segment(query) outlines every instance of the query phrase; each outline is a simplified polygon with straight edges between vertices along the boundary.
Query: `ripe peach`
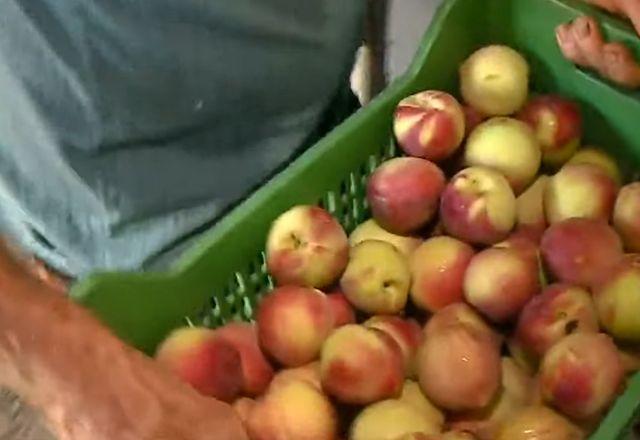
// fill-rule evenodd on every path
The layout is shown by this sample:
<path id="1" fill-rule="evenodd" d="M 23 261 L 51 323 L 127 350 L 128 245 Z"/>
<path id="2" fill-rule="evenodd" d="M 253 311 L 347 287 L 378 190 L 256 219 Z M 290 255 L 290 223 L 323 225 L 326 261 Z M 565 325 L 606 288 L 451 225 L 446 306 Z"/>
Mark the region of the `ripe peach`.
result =
<path id="1" fill-rule="evenodd" d="M 501 323 L 509 321 L 516 318 L 522 308 L 540 289 L 538 267 L 512 249 L 493 247 L 480 252 L 473 257 L 465 274 L 464 281 L 464 292 L 466 300 L 484 315 L 494 322 Z"/>
<path id="2" fill-rule="evenodd" d="M 365 408 L 356 418 L 351 427 L 349 440 L 370 440 L 374 439 L 385 440 L 394 440 L 405 435 L 416 433 L 427 434 L 438 434 L 439 428 L 430 422 L 426 417 L 422 417 L 420 413 L 416 408 L 409 404 L 399 400 L 385 400 L 373 404 Z"/>
<path id="3" fill-rule="evenodd" d="M 365 327 L 381 330 L 393 339 L 398 345 L 401 350 L 405 367 L 405 373 L 407 377 L 411 377 L 415 375 L 416 367 L 415 362 L 416 354 L 422 338 L 422 330 L 418 323 L 413 319 L 404 319 L 397 316 L 379 315 L 371 318 L 364 323 Z"/>
<path id="4" fill-rule="evenodd" d="M 296 206 L 279 216 L 273 223 L 269 232 L 266 247 L 268 269 L 278 284 L 283 285 L 289 284 L 321 288 L 331 284 L 339 277 L 347 264 L 349 247 L 347 236 L 340 224 L 327 212 L 319 207 L 311 206 Z"/>
<path id="5" fill-rule="evenodd" d="M 619 353 L 615 345 L 609 336 L 601 333 L 572 333 L 550 348 L 545 355 L 541 364 L 540 375 L 542 393 L 544 400 L 572 418 L 585 420 L 600 415 L 614 399 L 620 389 L 624 376 L 624 371 Z"/>
<path id="6" fill-rule="evenodd" d="M 286 369 L 279 371 L 274 377 L 269 387 L 269 390 L 285 385 L 293 381 L 302 381 L 312 386 L 321 391 L 322 389 L 320 373 L 320 365 L 319 361 L 316 361 L 301 367 Z"/>
<path id="7" fill-rule="evenodd" d="M 516 218 L 517 232 L 528 236 L 536 242 L 538 242 L 547 226 L 546 218 L 544 208 L 544 193 L 550 177 L 542 174 L 528 189 L 518 196 L 516 200 Z"/>
<path id="8" fill-rule="evenodd" d="M 285 366 L 292 367 L 301 366 L 316 359 L 320 351 L 322 345 L 334 326 L 334 316 L 326 296 L 316 289 L 293 286 L 284 286 L 275 289 L 262 300 L 257 313 L 257 327 L 260 344 L 266 353 Z"/>
<path id="9" fill-rule="evenodd" d="M 407 380 L 404 384 L 399 400 L 413 406 L 420 414 L 428 420 L 430 424 L 437 427 L 439 433 L 442 429 L 445 422 L 445 417 L 444 413 L 429 401 L 421 389 L 419 384 L 412 380 Z"/>
<path id="10" fill-rule="evenodd" d="M 415 251 L 410 260 L 410 267 L 412 282 L 410 293 L 413 303 L 422 309 L 434 312 L 450 304 L 461 301 L 463 297 L 462 285 L 465 271 L 474 253 L 473 248 L 462 241 L 446 236 L 439 236 L 427 240 Z"/>
<path id="11" fill-rule="evenodd" d="M 215 331 L 205 328 L 196 327 L 192 328 L 188 327 L 174 330 L 158 348 L 155 357 L 158 362 L 202 394 L 211 397 L 228 402 L 232 401 L 239 395 L 243 385 L 243 375 L 241 367 L 241 356 L 237 349 L 230 343 L 217 335 Z"/>
<path id="12" fill-rule="evenodd" d="M 256 396 L 263 393 L 273 378 L 274 371 L 260 349 L 255 325 L 247 323 L 234 322 L 226 325 L 216 330 L 216 334 L 227 341 L 236 348 L 240 355 L 243 378 L 243 382 L 242 393 L 251 396 Z"/>
<path id="13" fill-rule="evenodd" d="M 468 326 L 485 335 L 491 339 L 498 348 L 502 342 L 502 336 L 494 330 L 491 326 L 487 324 L 484 320 L 477 312 L 464 302 L 459 302 L 447 306 L 436 312 L 428 321 L 423 332 L 425 337 L 435 334 L 452 325 L 463 325 Z"/>
<path id="14" fill-rule="evenodd" d="M 640 309 L 640 262 L 627 259 L 604 278 L 603 282 L 594 288 L 594 298 L 599 318 L 602 325 L 611 335 L 618 339 L 632 343 L 640 343 L 640 320 L 638 316 Z"/>
<path id="15" fill-rule="evenodd" d="M 494 440 L 505 423 L 509 423 L 514 414 L 523 408 L 531 404 L 533 397 L 534 381 L 512 358 L 502 357 L 502 386 L 496 399 L 485 409 L 455 415 L 448 425 L 458 430 L 472 433 L 480 440 Z"/>
<path id="16" fill-rule="evenodd" d="M 447 93 L 440 91 L 427 90 L 402 99 L 396 109 L 394 117 L 394 132 L 399 145 L 404 152 L 411 156 L 420 157 L 437 162 L 451 156 L 461 144 L 465 133 L 465 117 L 462 107 L 454 97 Z"/>
<path id="17" fill-rule="evenodd" d="M 334 326 L 339 327 L 347 324 L 351 324 L 356 322 L 355 312 L 346 297 L 341 291 L 338 290 L 326 295 L 329 302 L 329 305 L 332 310 L 334 317 Z"/>
<path id="18" fill-rule="evenodd" d="M 557 95 L 542 95 L 534 98 L 522 109 L 518 116 L 519 119 L 529 124 L 534 131 L 543 153 L 543 161 L 548 164 L 558 166 L 566 162 L 579 146 L 582 133 L 582 118 L 579 105 L 573 101 Z"/>
<path id="19" fill-rule="evenodd" d="M 371 314 L 396 314 L 403 310 L 408 298 L 410 283 L 410 273 L 406 259 L 396 248 L 386 242 L 371 240 L 360 243 L 351 250 L 351 258 L 340 282 L 341 288 L 349 301 L 359 310 Z"/>
<path id="20" fill-rule="evenodd" d="M 481 167 L 470 167 L 461 171 L 454 176 L 444 190 L 441 199 L 441 219 L 448 233 L 461 240 L 475 244 L 493 244 L 505 239 L 514 226 L 516 206 L 515 197 L 506 179 L 499 173 L 489 168 Z"/>
<path id="21" fill-rule="evenodd" d="M 503 440 L 584 440 L 585 436 L 578 427 L 564 417 L 552 410 L 543 406 L 532 406 L 523 409 L 508 423 L 504 424 L 496 439 Z"/>
<path id="22" fill-rule="evenodd" d="M 640 182 L 635 182 L 622 187 L 618 195 L 614 206 L 613 217 L 613 223 L 615 228 L 620 235 L 623 241 L 626 250 L 630 252 L 640 252 Z"/>
<path id="23" fill-rule="evenodd" d="M 588 164 L 570 164 L 563 167 L 558 173 L 551 177 L 545 189 L 544 198 L 545 211 L 548 223 L 552 224 L 570 218 L 577 217 L 599 219 L 608 222 L 612 213 L 617 191 L 617 185 L 606 173 L 596 166 Z"/>
<path id="24" fill-rule="evenodd" d="M 426 336 L 418 352 L 418 372 L 420 385 L 426 396 L 440 408 L 452 411 L 461 411 L 484 408 L 491 402 L 499 389 L 501 372 L 499 348 L 491 337 L 469 325 L 455 324 L 443 328 Z"/>
<path id="25" fill-rule="evenodd" d="M 505 117 L 496 117 L 482 123 L 470 135 L 465 148 L 465 165 L 470 166 L 484 166 L 498 171 L 505 176 L 516 194 L 520 193 L 532 182 L 540 167 L 541 157 L 540 147 L 532 130 L 528 125 L 519 120 Z"/>
<path id="26" fill-rule="evenodd" d="M 489 116 L 503 116 L 515 113 L 525 104 L 528 95 L 529 73 L 529 65 L 522 55 L 507 46 L 497 45 L 490 45 L 482 48 L 473 53 L 460 67 L 460 81 L 461 93 L 465 101 L 482 113 Z"/>
<path id="27" fill-rule="evenodd" d="M 398 234 L 407 234 L 417 230 L 426 225 L 435 215 L 438 205 L 438 201 L 445 184 L 445 178 L 443 172 L 433 163 L 424 159 L 403 157 L 391 159 L 379 166 L 369 178 L 367 186 L 367 197 L 375 221 L 386 230 Z"/>
<path id="28" fill-rule="evenodd" d="M 469 105 L 463 105 L 463 109 L 465 117 L 465 133 L 467 136 L 479 125 L 487 119 L 484 115 L 474 108 Z"/>
<path id="29" fill-rule="evenodd" d="M 321 356 L 321 373 L 323 390 L 341 402 L 351 404 L 368 404 L 380 400 L 395 397 L 399 394 L 403 383 L 404 373 L 404 366 L 401 352 L 396 342 L 384 332 L 357 325 L 346 325 L 334 331 L 323 345 Z"/>
<path id="30" fill-rule="evenodd" d="M 598 320 L 594 304 L 589 293 L 582 288 L 574 285 L 557 283 L 549 286 L 540 294 L 534 297 L 527 303 L 519 317 L 515 335 L 518 340 L 527 352 L 537 357 L 541 357 L 553 345 L 567 335 L 576 332 L 599 332 Z"/>
<path id="31" fill-rule="evenodd" d="M 540 262 L 539 259 L 539 249 L 537 243 L 540 241 L 533 238 L 529 234 L 519 231 L 513 233 L 505 240 L 492 246 L 495 248 L 509 249 L 516 252 L 518 255 L 526 261 L 535 266 L 539 269 Z"/>
<path id="32" fill-rule="evenodd" d="M 619 185 L 622 180 L 621 173 L 615 159 L 602 150 L 594 147 L 584 147 L 577 151 L 569 160 L 566 164 L 591 164 L 599 167 Z"/>
<path id="33" fill-rule="evenodd" d="M 622 258 L 622 244 L 618 236 L 613 229 L 604 221 L 584 218 L 571 218 L 555 224 L 548 228 L 541 239 L 541 253 L 547 266 L 559 281 L 589 287 L 600 281 Z"/>
<path id="34" fill-rule="evenodd" d="M 420 433 L 405 434 L 407 435 L 401 437 L 396 440 L 477 440 L 471 433 L 460 431 L 448 431 L 440 434 L 429 435 Z"/>
<path id="35" fill-rule="evenodd" d="M 336 440 L 338 433 L 337 413 L 328 398 L 318 389 L 302 381 L 291 381 L 283 386 L 271 389 L 264 397 L 257 402 L 250 414 L 249 419 L 246 425 L 249 436 L 252 440 L 294 439 Z"/>
<path id="36" fill-rule="evenodd" d="M 349 236 L 349 242 L 352 247 L 366 240 L 378 240 L 387 242 L 396 247 L 405 257 L 410 257 L 414 250 L 421 244 L 423 240 L 416 236 L 409 236 L 393 234 L 385 230 L 376 223 L 373 218 L 359 225 Z"/>

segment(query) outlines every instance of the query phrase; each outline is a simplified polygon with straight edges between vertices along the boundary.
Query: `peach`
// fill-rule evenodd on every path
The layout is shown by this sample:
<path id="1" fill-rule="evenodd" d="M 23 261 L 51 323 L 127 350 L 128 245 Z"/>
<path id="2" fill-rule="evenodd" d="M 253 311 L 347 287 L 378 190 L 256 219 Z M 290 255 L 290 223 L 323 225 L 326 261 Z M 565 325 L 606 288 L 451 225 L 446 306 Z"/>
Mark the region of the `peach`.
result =
<path id="1" fill-rule="evenodd" d="M 486 120 L 486 116 L 474 108 L 468 105 L 463 105 L 463 110 L 465 117 L 465 133 L 467 136 L 479 125 Z"/>
<path id="2" fill-rule="evenodd" d="M 464 101 L 482 113 L 489 116 L 503 116 L 515 113 L 525 104 L 528 95 L 529 73 L 529 66 L 524 57 L 516 51 L 506 46 L 498 45 L 490 45 L 482 48 L 473 53 L 460 67 L 460 83 L 461 91 Z"/>
<path id="3" fill-rule="evenodd" d="M 519 317 L 515 335 L 518 340 L 527 352 L 537 357 L 541 357 L 553 345 L 569 334 L 576 332 L 599 332 L 598 320 L 594 304 L 589 293 L 582 288 L 574 285 L 557 283 L 549 286 L 541 294 L 534 297 L 527 303 Z"/>
<path id="4" fill-rule="evenodd" d="M 429 435 L 420 433 L 405 434 L 407 435 L 401 437 L 396 440 L 477 440 L 471 433 L 460 431 L 448 431 L 440 434 Z"/>
<path id="5" fill-rule="evenodd" d="M 498 348 L 502 342 L 502 337 L 488 324 L 484 320 L 476 311 L 467 304 L 462 302 L 458 302 L 447 306 L 437 312 L 430 318 L 425 327 L 423 332 L 425 337 L 435 334 L 450 326 L 462 324 L 468 326 L 485 335 L 491 339 Z"/>
<path id="6" fill-rule="evenodd" d="M 313 206 L 296 206 L 282 214 L 274 221 L 268 234 L 266 249 L 268 270 L 279 285 L 289 284 L 321 288 L 332 284 L 340 275 L 347 264 L 349 248 L 347 236 L 340 224 L 327 212 L 321 208 Z"/>
<path id="7" fill-rule="evenodd" d="M 493 247 L 513 250 L 523 259 L 539 269 L 540 263 L 539 249 L 537 244 L 540 240 L 536 240 L 526 233 L 521 231 L 512 233 L 506 240 L 496 244 Z"/>
<path id="8" fill-rule="evenodd" d="M 542 360 L 540 372 L 540 382 L 543 399 L 548 403 L 570 417 L 581 420 L 589 419 L 600 415 L 614 399 L 619 391 L 624 379 L 624 370 L 618 350 L 610 337 L 601 333 L 574 333 L 567 336 L 549 349 Z"/>
<path id="9" fill-rule="evenodd" d="M 491 337 L 469 325 L 455 324 L 443 328 L 426 336 L 418 352 L 418 374 L 421 387 L 427 397 L 440 408 L 452 411 L 462 411 L 485 408 L 492 401 L 499 389 L 501 372 L 501 368 L 499 347 Z"/>
<path id="10" fill-rule="evenodd" d="M 320 361 L 316 361 L 300 367 L 281 370 L 275 375 L 269 387 L 269 390 L 285 385 L 293 381 L 302 381 L 314 387 L 319 390 L 322 390 L 320 371 Z"/>
<path id="11" fill-rule="evenodd" d="M 544 198 L 545 213 L 549 224 L 575 217 L 598 219 L 608 222 L 613 209 L 617 191 L 617 185 L 606 173 L 596 166 L 588 164 L 570 164 L 563 167 L 558 173 L 551 177 L 545 189 Z"/>
<path id="12" fill-rule="evenodd" d="M 542 95 L 534 98 L 520 111 L 518 118 L 531 126 L 535 133 L 543 154 L 543 161 L 550 165 L 559 166 L 566 162 L 573 154 L 578 147 L 582 136 L 582 118 L 579 105 L 575 102 L 563 97 L 555 95 Z"/>
<path id="13" fill-rule="evenodd" d="M 444 413 L 428 400 L 421 389 L 419 384 L 412 380 L 407 380 L 404 384 L 399 400 L 412 406 L 424 417 L 428 420 L 431 425 L 437 427 L 439 433 L 442 429 L 445 422 L 445 417 Z"/>
<path id="14" fill-rule="evenodd" d="M 340 282 L 341 288 L 347 298 L 357 309 L 370 314 L 396 314 L 403 310 L 407 302 L 410 284 L 410 271 L 405 257 L 394 247 L 386 242 L 371 240 L 360 243 L 351 250 L 351 258 Z"/>
<path id="15" fill-rule="evenodd" d="M 524 306 L 540 289 L 538 267 L 512 249 L 504 248 L 489 248 L 476 254 L 470 262 L 464 278 L 464 294 L 467 301 L 493 322 L 502 323 L 515 319 Z"/>
<path id="16" fill-rule="evenodd" d="M 615 228 L 620 235 L 622 239 L 625 249 L 630 252 L 640 252 L 640 182 L 634 182 L 621 188 L 615 202 L 613 214 L 613 223 Z"/>
<path id="17" fill-rule="evenodd" d="M 347 324 L 351 324 L 356 322 L 355 312 L 344 294 L 340 290 L 327 294 L 327 298 L 334 317 L 334 326 L 339 327 Z"/>
<path id="18" fill-rule="evenodd" d="M 256 401 L 250 398 L 242 397 L 233 402 L 232 406 L 238 415 L 244 426 L 246 426 L 251 416 L 251 413 L 256 405 Z"/>
<path id="19" fill-rule="evenodd" d="M 472 433 L 480 440 L 494 440 L 504 424 L 509 423 L 514 414 L 532 403 L 535 382 L 512 358 L 502 357 L 502 386 L 497 398 L 485 409 L 455 415 L 448 425 L 458 430 Z"/>
<path id="20" fill-rule="evenodd" d="M 416 408 L 409 404 L 399 400 L 386 400 L 372 404 L 365 408 L 355 419 L 351 427 L 349 440 L 395 440 L 401 436 L 415 433 L 428 434 L 438 434 L 439 428 L 430 422 L 426 417 L 422 417 L 420 413 Z"/>
<path id="21" fill-rule="evenodd" d="M 640 309 L 640 261 L 627 259 L 604 278 L 603 282 L 596 286 L 594 290 L 594 298 L 600 322 L 606 331 L 616 338 L 629 343 L 640 343 L 640 320 L 638 316 Z"/>
<path id="22" fill-rule="evenodd" d="M 419 324 L 413 319 L 404 319 L 397 316 L 379 315 L 371 318 L 364 323 L 365 327 L 376 329 L 384 332 L 396 342 L 401 350 L 405 367 L 405 373 L 407 377 L 411 377 L 415 375 L 416 367 L 415 363 L 416 353 L 422 338 L 422 330 Z"/>
<path id="23" fill-rule="evenodd" d="M 541 254 L 547 267 L 558 280 L 567 283 L 590 287 L 601 280 L 623 257 L 621 240 L 613 229 L 605 221 L 583 218 L 571 218 L 555 224 L 546 230 L 541 241 Z"/>
<path id="24" fill-rule="evenodd" d="M 584 440 L 586 437 L 578 427 L 561 415 L 546 407 L 542 406 L 532 406 L 523 409 L 508 423 L 504 424 L 496 439 L 503 440 Z"/>
<path id="25" fill-rule="evenodd" d="M 372 218 L 359 225 L 349 236 L 349 242 L 352 247 L 366 240 L 377 240 L 387 242 L 394 246 L 404 255 L 408 258 L 413 252 L 423 241 L 420 237 L 414 236 L 397 235 L 387 231 L 381 227 Z"/>
<path id="26" fill-rule="evenodd" d="M 450 235 L 467 242 L 475 244 L 494 244 L 506 238 L 515 224 L 516 203 L 514 194 L 504 176 L 494 170 L 484 167 L 470 167 L 461 171 L 454 176 L 442 192 L 440 216 L 446 230 Z"/>
<path id="27" fill-rule="evenodd" d="M 310 288 L 291 286 L 284 286 L 275 289 L 261 301 L 257 315 L 257 327 L 260 344 L 267 354 L 284 366 L 292 367 L 301 366 L 314 360 L 318 357 L 322 345 L 334 326 L 334 316 L 326 296 L 320 291 Z"/>
<path id="28" fill-rule="evenodd" d="M 547 226 L 546 217 L 544 209 L 544 193 L 549 180 L 549 176 L 542 175 L 516 199 L 516 230 L 520 233 L 531 237 L 534 241 L 538 242 Z"/>
<path id="29" fill-rule="evenodd" d="M 461 301 L 463 297 L 462 287 L 464 274 L 471 259 L 474 254 L 473 248 L 460 240 L 446 236 L 439 236 L 427 240 L 417 248 L 410 260 L 410 268 L 412 281 L 410 293 L 413 302 L 418 308 L 434 312 L 450 304 Z"/>
<path id="30" fill-rule="evenodd" d="M 226 340 L 220 337 L 211 329 L 196 327 L 187 327 L 175 330 L 162 342 L 157 351 L 155 357 L 158 362 L 185 382 L 204 395 L 228 402 L 232 401 L 239 395 L 243 385 L 243 374 L 241 368 L 241 355 L 235 347 Z"/>
<path id="31" fill-rule="evenodd" d="M 375 221 L 384 229 L 396 234 L 408 234 L 417 230 L 426 225 L 435 215 L 438 205 L 438 201 L 445 184 L 445 176 L 438 166 L 428 160 L 417 158 L 403 157 L 389 160 L 380 165 L 369 178 L 367 186 L 367 198 Z"/>
<path id="32" fill-rule="evenodd" d="M 341 402 L 351 404 L 368 404 L 381 400 L 395 397 L 400 393 L 404 376 L 404 366 L 401 352 L 396 342 L 384 332 L 357 325 L 346 325 L 334 331 L 323 345 L 321 356 L 321 373 L 323 390 Z"/>
<path id="33" fill-rule="evenodd" d="M 535 178 L 541 163 L 541 154 L 540 147 L 532 130 L 528 125 L 519 120 L 505 117 L 495 117 L 482 123 L 472 132 L 467 141 L 464 160 L 467 166 L 484 166 L 498 171 L 505 176 L 516 194 L 522 192 Z"/>
<path id="34" fill-rule="evenodd" d="M 236 348 L 240 355 L 243 378 L 243 382 L 242 393 L 251 396 L 256 396 L 263 393 L 273 378 L 274 371 L 260 349 L 255 325 L 247 323 L 234 322 L 226 325 L 216 330 L 216 334 L 227 341 Z"/>
<path id="35" fill-rule="evenodd" d="M 621 183 L 622 179 L 620 170 L 615 159 L 602 150 L 594 147 L 584 147 L 577 151 L 569 160 L 566 164 L 591 164 L 599 167 L 619 185 Z"/>
<path id="36" fill-rule="evenodd" d="M 419 157 L 434 161 L 440 161 L 452 155 L 461 144 L 465 133 L 465 117 L 462 107 L 454 97 L 446 92 L 429 90 L 412 95 L 401 100 L 395 111 L 393 128 L 396 138 L 401 149 L 410 156 Z"/>
<path id="37" fill-rule="evenodd" d="M 295 439 L 336 440 L 338 433 L 337 413 L 328 398 L 319 390 L 305 382 L 297 381 L 292 381 L 281 387 L 274 388 L 255 404 L 246 425 L 249 436 L 252 440 Z"/>

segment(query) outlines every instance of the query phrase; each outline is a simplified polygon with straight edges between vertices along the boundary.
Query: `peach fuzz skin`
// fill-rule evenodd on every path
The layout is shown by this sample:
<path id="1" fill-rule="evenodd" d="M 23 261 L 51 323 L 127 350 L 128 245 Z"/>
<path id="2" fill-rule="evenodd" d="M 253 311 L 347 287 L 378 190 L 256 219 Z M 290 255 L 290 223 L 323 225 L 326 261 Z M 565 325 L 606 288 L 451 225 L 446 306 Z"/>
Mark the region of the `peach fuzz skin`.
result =
<path id="1" fill-rule="evenodd" d="M 445 177 L 443 172 L 433 163 L 424 159 L 406 157 L 390 159 L 380 165 L 369 178 L 367 186 L 367 197 L 374 218 L 380 226 L 390 232 L 397 234 L 408 234 L 421 228 L 431 221 L 437 211 L 439 197 L 445 185 Z"/>
<path id="2" fill-rule="evenodd" d="M 349 251 L 348 239 L 341 225 L 327 211 L 315 206 L 300 205 L 292 208 L 278 217 L 272 225 L 268 235 L 266 249 L 268 270 L 279 285 L 297 285 L 321 288 L 328 286 L 337 280 L 347 264 Z"/>

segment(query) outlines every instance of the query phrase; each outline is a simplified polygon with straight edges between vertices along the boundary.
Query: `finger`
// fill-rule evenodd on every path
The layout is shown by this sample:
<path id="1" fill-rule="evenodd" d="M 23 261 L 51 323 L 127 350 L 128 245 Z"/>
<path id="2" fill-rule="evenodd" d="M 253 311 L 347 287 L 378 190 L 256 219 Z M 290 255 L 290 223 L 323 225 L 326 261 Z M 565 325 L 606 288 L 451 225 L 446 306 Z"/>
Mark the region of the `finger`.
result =
<path id="1" fill-rule="evenodd" d="M 578 47 L 571 31 L 571 23 L 566 23 L 556 27 L 556 39 L 559 47 L 564 57 L 573 63 L 584 67 L 588 66 L 586 60 Z"/>
<path id="2" fill-rule="evenodd" d="M 631 88 L 640 88 L 640 66 L 629 49 L 622 44 L 617 43 L 609 43 L 604 46 L 603 51 L 604 66 L 606 66 L 606 70 L 605 75 L 614 82 L 624 87 Z"/>

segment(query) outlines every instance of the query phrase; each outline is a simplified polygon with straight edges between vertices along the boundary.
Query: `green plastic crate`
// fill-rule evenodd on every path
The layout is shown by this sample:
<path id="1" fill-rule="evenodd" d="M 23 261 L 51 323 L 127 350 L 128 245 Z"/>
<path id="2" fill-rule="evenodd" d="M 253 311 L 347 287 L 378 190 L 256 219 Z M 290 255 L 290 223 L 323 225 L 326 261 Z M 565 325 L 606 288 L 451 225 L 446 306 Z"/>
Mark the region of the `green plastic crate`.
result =
<path id="1" fill-rule="evenodd" d="M 628 43 L 640 56 L 640 42 L 628 24 L 596 12 L 579 2 L 571 0 L 445 0 L 425 35 L 415 60 L 405 75 L 394 83 L 367 107 L 350 118 L 240 205 L 203 236 L 197 244 L 167 273 L 99 273 L 74 286 L 71 296 L 90 308 L 123 339 L 150 354 L 169 330 L 184 323 L 187 316 L 193 322 L 216 326 L 233 319 L 250 319 L 260 296 L 273 286 L 266 272 L 263 250 L 266 234 L 272 220 L 285 210 L 296 204 L 321 204 L 337 217 L 349 231 L 368 216 L 365 195 L 365 179 L 382 160 L 394 154 L 391 132 L 391 119 L 395 105 L 402 97 L 424 89 L 442 89 L 457 92 L 457 67 L 472 51 L 485 44 L 502 42 L 524 52 L 532 66 L 532 87 L 538 91 L 555 91 L 573 97 L 582 103 L 585 116 L 586 141 L 606 148 L 618 158 L 628 176 L 633 176 L 640 159 L 640 93 L 624 91 L 572 66 L 562 58 L 555 41 L 554 27 L 585 12 L 601 17 L 606 36 Z M 607 440 L 627 437 L 632 422 L 640 413 L 640 373 L 630 381 L 626 394 L 620 397 L 592 439 Z"/>

